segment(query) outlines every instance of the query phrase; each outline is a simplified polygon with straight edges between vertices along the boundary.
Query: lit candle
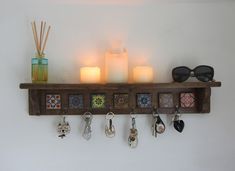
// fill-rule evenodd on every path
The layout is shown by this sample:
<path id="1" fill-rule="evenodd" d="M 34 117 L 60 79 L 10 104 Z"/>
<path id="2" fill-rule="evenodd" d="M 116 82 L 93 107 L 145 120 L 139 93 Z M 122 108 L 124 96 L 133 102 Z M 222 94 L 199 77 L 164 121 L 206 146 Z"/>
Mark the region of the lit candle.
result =
<path id="1" fill-rule="evenodd" d="M 133 81 L 137 83 L 148 83 L 153 82 L 153 68 L 148 66 L 138 66 L 134 68 L 133 71 Z"/>
<path id="2" fill-rule="evenodd" d="M 106 52 L 105 57 L 105 81 L 108 83 L 123 83 L 128 82 L 128 55 L 126 50 L 116 49 Z"/>
<path id="3" fill-rule="evenodd" d="M 83 83 L 100 83 L 100 68 L 98 67 L 83 67 L 81 68 L 80 69 L 80 82 Z"/>

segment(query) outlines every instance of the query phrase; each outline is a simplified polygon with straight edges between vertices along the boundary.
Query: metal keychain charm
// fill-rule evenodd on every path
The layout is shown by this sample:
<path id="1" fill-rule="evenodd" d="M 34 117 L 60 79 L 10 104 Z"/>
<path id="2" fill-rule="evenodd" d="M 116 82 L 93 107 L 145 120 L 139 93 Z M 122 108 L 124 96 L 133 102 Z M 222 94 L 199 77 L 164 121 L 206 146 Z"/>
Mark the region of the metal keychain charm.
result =
<path id="1" fill-rule="evenodd" d="M 175 114 L 172 119 L 173 124 L 175 129 L 179 132 L 181 133 L 183 131 L 184 127 L 185 123 L 184 125 L 184 121 L 180 119 L 180 115 L 181 116 L 177 105 L 176 107 Z"/>
<path id="2" fill-rule="evenodd" d="M 152 131 L 152 135 L 156 137 L 157 137 L 157 133 L 162 134 L 165 130 L 165 125 L 161 118 L 160 117 L 157 111 L 157 113 L 155 112 L 153 112 L 153 118 Z"/>
<path id="3" fill-rule="evenodd" d="M 105 126 L 105 133 L 107 137 L 111 138 L 115 136 L 115 128 L 113 124 L 114 113 L 112 112 L 108 112 L 106 115 L 106 120 L 108 120 L 108 125 Z"/>
<path id="4" fill-rule="evenodd" d="M 138 144 L 138 130 L 136 128 L 136 124 L 135 117 L 131 116 L 132 127 L 131 127 L 129 136 L 128 141 L 129 146 L 132 148 L 136 148 Z"/>
<path id="5" fill-rule="evenodd" d="M 63 115 L 62 118 L 60 122 L 58 123 L 57 127 L 57 131 L 59 134 L 59 136 L 57 137 L 64 138 L 68 133 L 69 135 L 71 128 L 70 130 L 70 126 L 69 123 L 65 121 L 65 117 Z"/>
<path id="6" fill-rule="evenodd" d="M 93 117 L 91 112 L 85 112 L 82 117 L 85 124 L 84 128 L 83 135 L 82 135 L 84 139 L 89 140 L 91 137 L 91 131 L 92 133 L 91 125 L 92 119 Z"/>

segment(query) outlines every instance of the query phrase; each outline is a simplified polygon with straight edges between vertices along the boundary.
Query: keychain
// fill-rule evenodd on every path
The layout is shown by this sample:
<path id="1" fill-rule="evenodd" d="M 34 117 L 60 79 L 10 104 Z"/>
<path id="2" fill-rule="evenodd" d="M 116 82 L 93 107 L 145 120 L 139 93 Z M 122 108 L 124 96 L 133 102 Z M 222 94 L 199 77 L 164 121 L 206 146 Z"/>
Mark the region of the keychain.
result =
<path id="1" fill-rule="evenodd" d="M 165 130 L 165 125 L 161 118 L 160 117 L 158 113 L 159 112 L 153 112 L 153 118 L 152 131 L 152 135 L 156 137 L 157 137 L 157 133 L 162 134 Z"/>
<path id="2" fill-rule="evenodd" d="M 63 115 L 62 118 L 60 122 L 58 123 L 57 127 L 57 131 L 59 134 L 59 136 L 57 137 L 63 138 L 68 134 L 70 133 L 70 127 L 69 123 L 65 121 L 65 117 Z"/>
<path id="3" fill-rule="evenodd" d="M 178 106 L 176 106 L 175 113 L 172 119 L 173 124 L 175 129 L 179 132 L 181 133 L 183 131 L 184 127 L 184 125 L 185 125 L 183 120 L 180 120 L 180 116 L 181 116 L 179 111 Z"/>
<path id="4" fill-rule="evenodd" d="M 108 120 L 108 125 L 105 126 L 105 133 L 107 137 L 111 138 L 115 136 L 115 128 L 113 124 L 114 113 L 112 112 L 108 112 L 106 115 L 106 120 Z"/>
<path id="5" fill-rule="evenodd" d="M 82 134 L 83 138 L 85 138 L 87 140 L 89 140 L 91 137 L 91 133 L 92 131 L 91 126 L 91 122 L 93 117 L 91 112 L 85 112 L 82 117 L 84 122 L 85 122 L 84 130 L 83 132 L 83 136 Z"/>
<path id="6" fill-rule="evenodd" d="M 128 139 L 128 143 L 131 148 L 136 148 L 138 144 L 138 130 L 136 128 L 136 123 L 135 118 L 131 113 L 131 118 L 132 126 L 130 130 L 129 138 Z"/>

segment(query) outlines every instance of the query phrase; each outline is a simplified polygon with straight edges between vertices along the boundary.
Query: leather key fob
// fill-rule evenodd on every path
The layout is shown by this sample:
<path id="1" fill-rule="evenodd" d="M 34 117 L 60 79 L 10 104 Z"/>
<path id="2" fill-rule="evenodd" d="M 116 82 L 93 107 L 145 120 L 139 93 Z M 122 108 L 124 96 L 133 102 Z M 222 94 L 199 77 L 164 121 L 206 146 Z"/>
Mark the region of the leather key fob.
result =
<path id="1" fill-rule="evenodd" d="M 177 131 L 181 133 L 183 131 L 184 127 L 184 121 L 182 120 L 176 120 L 178 121 L 174 121 L 174 127 Z"/>

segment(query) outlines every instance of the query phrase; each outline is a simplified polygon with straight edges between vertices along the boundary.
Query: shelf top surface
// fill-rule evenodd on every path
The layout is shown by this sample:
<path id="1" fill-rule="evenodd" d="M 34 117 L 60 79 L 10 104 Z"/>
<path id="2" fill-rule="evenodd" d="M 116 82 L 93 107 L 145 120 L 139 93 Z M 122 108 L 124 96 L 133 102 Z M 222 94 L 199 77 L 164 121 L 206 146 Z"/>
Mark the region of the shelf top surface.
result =
<path id="1" fill-rule="evenodd" d="M 215 81 L 217 82 L 187 82 L 179 83 L 175 82 L 167 83 L 142 83 L 138 84 L 134 83 L 128 84 L 130 83 L 119 83 L 99 84 L 68 84 L 48 83 L 21 83 L 20 86 L 21 89 L 107 89 L 126 88 L 141 88 L 141 87 L 146 89 L 149 88 L 200 88 L 215 87 L 219 87 L 221 86 L 221 82 L 219 82 Z"/>

